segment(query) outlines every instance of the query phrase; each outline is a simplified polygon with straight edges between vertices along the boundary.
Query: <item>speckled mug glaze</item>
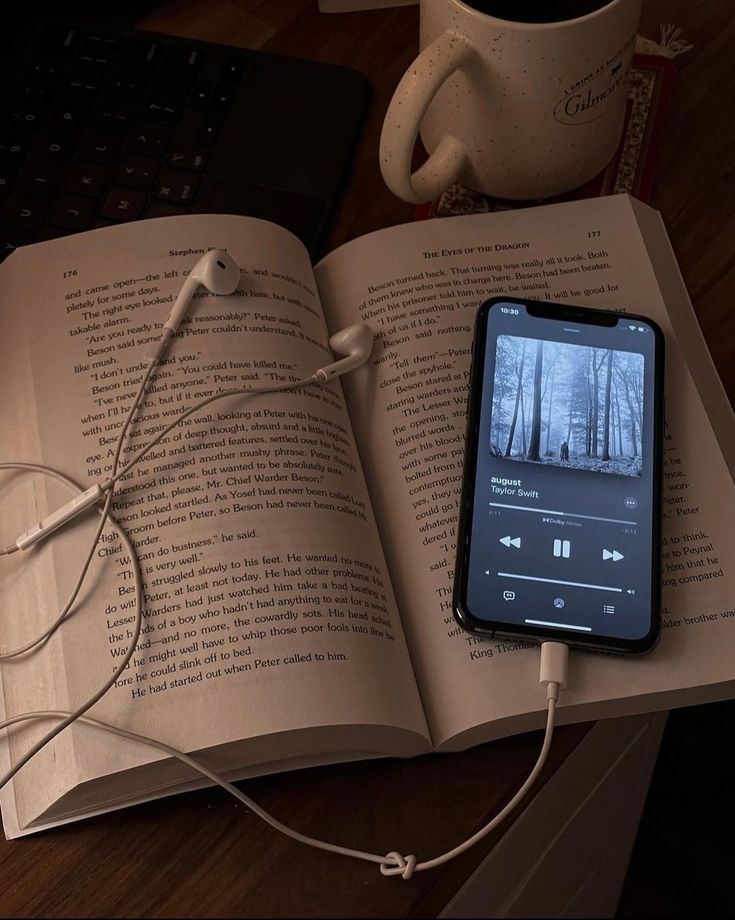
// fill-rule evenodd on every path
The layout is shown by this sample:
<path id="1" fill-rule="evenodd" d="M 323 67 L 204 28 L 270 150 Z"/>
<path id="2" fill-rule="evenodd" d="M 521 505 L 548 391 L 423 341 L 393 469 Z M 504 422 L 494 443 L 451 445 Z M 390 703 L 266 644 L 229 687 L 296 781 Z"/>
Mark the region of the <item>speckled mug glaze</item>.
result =
<path id="1" fill-rule="evenodd" d="M 616 0 L 581 18 L 545 24 L 513 22 L 483 14 L 457 0 L 421 0 L 420 54 L 402 78 L 386 114 L 380 142 L 380 166 L 387 185 L 400 198 L 416 204 L 436 197 L 457 181 L 486 194 L 509 199 L 537 199 L 557 195 L 580 186 L 600 172 L 612 158 L 618 146 L 624 120 L 627 80 L 640 14 L 641 0 Z M 411 159 L 418 132 L 431 158 L 412 175 Z"/>

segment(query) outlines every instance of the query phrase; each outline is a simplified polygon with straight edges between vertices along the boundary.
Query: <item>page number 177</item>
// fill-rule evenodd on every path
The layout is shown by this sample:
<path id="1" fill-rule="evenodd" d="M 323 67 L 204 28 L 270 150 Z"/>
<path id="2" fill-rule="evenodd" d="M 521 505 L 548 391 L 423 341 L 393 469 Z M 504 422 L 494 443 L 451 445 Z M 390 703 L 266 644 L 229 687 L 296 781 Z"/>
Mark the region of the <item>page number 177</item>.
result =
<path id="1" fill-rule="evenodd" d="M 601 236 L 602 231 L 600 230 L 590 230 L 592 231 L 588 231 L 588 238 L 596 238 Z"/>

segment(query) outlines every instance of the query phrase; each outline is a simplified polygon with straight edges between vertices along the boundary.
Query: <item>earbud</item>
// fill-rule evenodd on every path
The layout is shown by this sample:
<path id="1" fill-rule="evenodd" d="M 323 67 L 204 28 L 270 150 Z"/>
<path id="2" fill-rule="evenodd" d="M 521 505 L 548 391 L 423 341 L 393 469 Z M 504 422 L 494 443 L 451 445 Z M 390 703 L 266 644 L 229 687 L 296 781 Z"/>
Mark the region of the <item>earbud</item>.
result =
<path id="1" fill-rule="evenodd" d="M 325 366 L 315 371 L 315 376 L 322 381 L 327 381 L 362 365 L 368 360 L 372 352 L 374 340 L 374 334 L 370 327 L 362 323 L 358 323 L 340 330 L 330 337 L 329 342 L 330 349 L 337 355 L 346 355 L 346 357 Z"/>
<path id="2" fill-rule="evenodd" d="M 190 272 L 182 287 L 163 328 L 175 332 L 186 314 L 194 294 L 199 286 L 203 286 L 210 292 L 217 295 L 231 294 L 235 291 L 240 280 L 240 269 L 225 250 L 213 249 L 206 253 L 196 264 Z"/>

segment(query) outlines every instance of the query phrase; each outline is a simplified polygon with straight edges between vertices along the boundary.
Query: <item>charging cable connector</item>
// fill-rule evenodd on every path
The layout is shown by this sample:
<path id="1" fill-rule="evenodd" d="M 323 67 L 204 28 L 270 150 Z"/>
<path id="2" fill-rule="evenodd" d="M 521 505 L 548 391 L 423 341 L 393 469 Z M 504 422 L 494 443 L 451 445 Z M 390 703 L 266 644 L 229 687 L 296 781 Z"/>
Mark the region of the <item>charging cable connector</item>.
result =
<path id="1" fill-rule="evenodd" d="M 557 703 L 560 690 L 565 689 L 567 685 L 568 659 L 569 650 L 567 645 L 559 642 L 547 641 L 542 644 L 541 649 L 539 683 L 546 686 L 547 696 L 547 701 Z"/>

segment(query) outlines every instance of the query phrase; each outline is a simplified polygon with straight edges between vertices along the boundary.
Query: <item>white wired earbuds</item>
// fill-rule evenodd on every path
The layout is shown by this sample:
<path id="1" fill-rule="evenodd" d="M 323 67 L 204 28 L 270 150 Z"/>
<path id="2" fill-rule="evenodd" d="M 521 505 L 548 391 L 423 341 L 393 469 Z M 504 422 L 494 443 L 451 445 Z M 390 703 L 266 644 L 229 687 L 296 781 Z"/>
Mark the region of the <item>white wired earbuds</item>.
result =
<path id="1" fill-rule="evenodd" d="M 199 286 L 216 295 L 234 293 L 241 277 L 239 267 L 224 250 L 211 250 L 199 260 L 187 277 L 162 328 L 161 338 L 148 355 L 148 362 L 129 411 L 119 430 L 108 480 L 85 489 L 59 471 L 40 464 L 24 462 L 0 462 L 0 469 L 24 470 L 53 477 L 77 493 L 71 501 L 37 523 L 0 552 L 0 556 L 27 549 L 93 505 L 103 504 L 97 508 L 100 518 L 74 588 L 53 624 L 43 633 L 19 648 L 0 654 L 0 661 L 16 661 L 47 641 L 68 616 L 81 589 L 105 525 L 108 521 L 119 535 L 131 559 L 135 586 L 135 620 L 129 645 L 110 676 L 94 694 L 74 711 L 42 710 L 11 716 L 0 722 L 0 730 L 27 721 L 52 720 L 57 723 L 29 749 L 0 779 L 0 789 L 39 751 L 70 724 L 77 722 L 153 747 L 184 762 L 234 796 L 275 829 L 297 841 L 330 852 L 379 864 L 382 875 L 410 878 L 413 872 L 436 867 L 471 847 L 499 825 L 529 791 L 542 768 L 549 751 L 559 690 L 566 686 L 567 646 L 549 641 L 542 646 L 540 683 L 546 685 L 548 710 L 544 741 L 535 767 L 515 795 L 494 818 L 463 843 L 436 858 L 423 862 L 395 851 L 382 855 L 351 849 L 304 835 L 279 822 L 233 785 L 198 760 L 166 744 L 85 715 L 112 687 L 133 656 L 142 628 L 143 575 L 135 547 L 121 525 L 110 514 L 116 483 L 148 454 L 165 435 L 191 415 L 218 399 L 283 392 L 330 380 L 365 363 L 373 350 L 373 331 L 361 322 L 338 331 L 328 341 L 333 352 L 343 357 L 314 371 L 310 376 L 294 381 L 260 387 L 225 389 L 190 406 L 146 443 L 121 468 L 120 458 L 128 431 L 143 401 L 146 388 L 156 366 L 160 363 Z"/>

